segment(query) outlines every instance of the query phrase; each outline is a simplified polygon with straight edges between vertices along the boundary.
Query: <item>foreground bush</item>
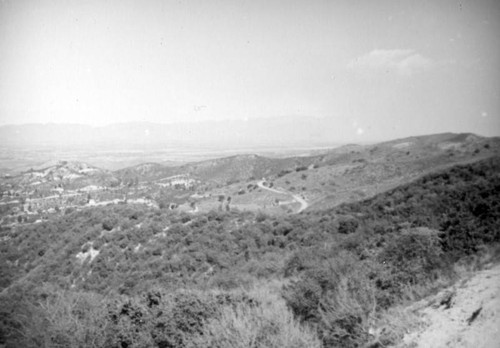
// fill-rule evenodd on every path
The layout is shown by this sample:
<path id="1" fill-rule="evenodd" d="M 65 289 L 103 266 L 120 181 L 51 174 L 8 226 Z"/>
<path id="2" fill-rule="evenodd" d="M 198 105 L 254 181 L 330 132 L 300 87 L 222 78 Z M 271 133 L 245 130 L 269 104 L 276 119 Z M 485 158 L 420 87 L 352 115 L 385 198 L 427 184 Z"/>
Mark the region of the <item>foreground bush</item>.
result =
<path id="1" fill-rule="evenodd" d="M 218 313 L 220 307 L 228 303 L 244 301 L 243 297 L 230 294 L 226 295 L 179 291 L 175 293 L 167 294 L 156 291 L 133 297 L 120 296 L 112 298 L 101 296 L 94 293 L 66 291 L 52 288 L 50 293 L 41 294 L 28 294 L 29 300 L 9 298 L 0 298 L 0 303 L 9 305 L 2 314 L 5 318 L 0 325 L 1 340 L 9 347 L 90 347 L 123 348 L 146 347 L 184 347 L 187 337 L 200 333 L 204 321 Z"/>
<path id="2" fill-rule="evenodd" d="M 356 347 L 366 340 L 368 323 L 370 317 L 376 308 L 375 289 L 369 277 L 370 267 L 357 259 L 349 253 L 343 252 L 326 260 L 306 271 L 301 279 L 292 283 L 284 288 L 283 295 L 294 314 L 306 322 L 314 323 L 325 347 Z"/>
<path id="3" fill-rule="evenodd" d="M 321 348 L 321 342 L 314 331 L 309 327 L 299 323 L 287 308 L 283 300 L 275 295 L 269 294 L 264 302 L 258 301 L 258 304 L 240 303 L 235 306 L 225 306 L 220 315 L 208 320 L 204 326 L 201 334 L 193 337 L 187 347 L 193 348 L 197 347 L 228 348 L 279 348 L 283 347 L 296 348 Z"/>
<path id="4" fill-rule="evenodd" d="M 404 297 L 405 290 L 414 286 L 425 286 L 432 283 L 441 277 L 447 278 L 452 276 L 451 263 L 443 251 L 439 232 L 425 228 L 415 228 L 402 231 L 400 234 L 394 235 L 389 238 L 387 244 L 379 254 L 377 258 L 380 263 L 381 268 L 377 275 L 376 282 L 378 290 L 377 295 L 378 305 L 383 308 L 388 308 Z"/>
<path id="5" fill-rule="evenodd" d="M 35 347 L 58 348 L 74 347 L 89 348 L 191 347 L 320 347 L 320 342 L 312 330 L 299 324 L 287 308 L 283 300 L 276 295 L 259 296 L 243 291 L 211 291 L 207 292 L 179 290 L 172 293 L 165 293 L 161 289 L 148 292 L 140 296 L 129 297 L 125 296 L 106 297 L 93 293 L 85 292 L 65 291 L 51 286 L 35 293 L 0 298 L 0 313 L 2 317 L 0 324 L 0 343 L 10 348 Z"/>
<path id="6" fill-rule="evenodd" d="M 54 291 L 54 287 L 49 289 L 41 288 L 41 296 L 36 299 L 35 295 L 31 299 L 23 298 L 22 294 L 18 297 L 13 296 L 0 298 L 0 305 L 3 309 L 1 315 L 3 319 L 0 325 L 0 337 L 8 347 L 90 347 L 105 347 L 110 345 L 112 336 L 110 329 L 110 323 L 107 317 L 106 301 L 102 296 L 90 293 Z M 47 290 L 53 291 L 50 296 L 44 294 Z"/>

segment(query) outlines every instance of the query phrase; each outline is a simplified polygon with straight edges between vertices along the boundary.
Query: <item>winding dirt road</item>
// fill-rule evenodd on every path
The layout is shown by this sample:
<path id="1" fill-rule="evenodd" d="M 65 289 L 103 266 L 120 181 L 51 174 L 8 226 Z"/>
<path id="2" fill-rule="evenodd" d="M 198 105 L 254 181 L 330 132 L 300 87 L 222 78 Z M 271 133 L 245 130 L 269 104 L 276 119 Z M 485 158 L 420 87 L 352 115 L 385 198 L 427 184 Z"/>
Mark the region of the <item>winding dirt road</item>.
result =
<path id="1" fill-rule="evenodd" d="M 284 190 L 280 190 L 265 186 L 264 183 L 265 180 L 262 180 L 256 183 L 261 188 L 275 193 L 282 194 L 290 195 L 294 200 L 300 204 L 300 207 L 296 213 L 299 213 L 305 210 L 309 205 L 309 203 L 303 198 L 300 195 L 294 194 L 288 191 Z"/>

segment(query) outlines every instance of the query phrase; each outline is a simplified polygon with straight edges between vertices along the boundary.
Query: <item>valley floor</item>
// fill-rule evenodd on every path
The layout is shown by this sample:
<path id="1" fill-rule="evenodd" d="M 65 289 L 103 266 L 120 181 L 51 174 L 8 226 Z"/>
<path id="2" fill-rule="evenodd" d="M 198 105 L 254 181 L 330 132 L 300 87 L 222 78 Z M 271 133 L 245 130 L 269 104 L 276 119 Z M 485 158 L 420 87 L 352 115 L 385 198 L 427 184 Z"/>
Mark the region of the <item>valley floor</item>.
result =
<path id="1" fill-rule="evenodd" d="M 431 300 L 423 300 L 423 308 L 418 310 L 425 323 L 425 327 L 419 331 L 408 334 L 404 340 L 404 346 L 417 348 L 432 347 L 438 348 L 449 347 L 465 348 L 469 347 L 480 348 L 500 348 L 500 263 L 479 272 L 470 278 L 459 282 L 450 289 L 444 290 Z"/>

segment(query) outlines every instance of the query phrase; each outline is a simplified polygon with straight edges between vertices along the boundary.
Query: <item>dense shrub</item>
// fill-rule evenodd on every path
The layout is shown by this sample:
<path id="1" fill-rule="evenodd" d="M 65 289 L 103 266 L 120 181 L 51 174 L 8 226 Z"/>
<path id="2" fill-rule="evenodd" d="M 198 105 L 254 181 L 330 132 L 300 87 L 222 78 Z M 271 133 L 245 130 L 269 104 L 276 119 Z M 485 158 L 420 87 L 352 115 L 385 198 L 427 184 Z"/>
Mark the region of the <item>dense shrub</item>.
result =
<path id="1" fill-rule="evenodd" d="M 284 169 L 280 171 L 277 175 L 278 177 L 282 177 L 292 172 L 292 171 L 288 169 Z"/>
<path id="2" fill-rule="evenodd" d="M 300 279 L 284 287 L 283 295 L 294 314 L 304 321 L 313 323 L 317 326 L 318 332 L 325 346 L 356 347 L 367 338 L 366 323 L 376 307 L 375 290 L 367 271 L 370 268 L 350 254 L 343 252 L 338 255 L 323 261 L 315 267 L 306 271 Z"/>
<path id="3" fill-rule="evenodd" d="M 386 243 L 377 256 L 377 263 L 372 264 L 372 278 L 375 282 L 377 303 L 380 308 L 387 308 L 404 299 L 407 290 L 415 286 L 426 286 L 439 278 L 448 279 L 453 276 L 450 259 L 444 254 L 438 232 L 424 228 L 415 228 L 406 230 L 394 235 L 385 236 Z"/>
<path id="4" fill-rule="evenodd" d="M 427 175 L 409 184 L 403 185 L 387 192 L 360 202 L 345 204 L 333 210 L 325 211 L 325 215 L 335 213 L 345 215 L 351 215 L 377 233 L 387 233 L 403 230 L 409 227 L 426 227 L 440 231 L 443 250 L 455 260 L 477 252 L 483 244 L 500 243 L 500 231 L 497 227 L 500 223 L 500 177 L 498 173 L 500 169 L 500 157 L 493 157 L 488 159 L 465 165 L 456 166 L 440 172 Z"/>
<path id="5" fill-rule="evenodd" d="M 4 319 L 0 327 L 0 343 L 2 338 L 7 347 L 108 347 L 112 340 L 112 335 L 109 329 L 111 324 L 108 320 L 105 299 L 97 294 L 66 291 L 62 291 L 54 287 L 46 286 L 31 292 L 26 288 L 17 288 L 22 296 L 11 295 L 6 298 L 4 293 L 0 298 L 0 306 L 5 312 L 1 314 Z"/>
<path id="6" fill-rule="evenodd" d="M 18 296 L 14 311 L 14 304 L 1 307 L 2 319 L 0 327 L 0 342 L 8 347 L 96 347 L 109 348 L 166 347 L 320 347 L 319 341 L 312 330 L 298 323 L 282 301 L 276 295 L 268 294 L 259 297 L 247 292 L 208 292 L 178 291 L 174 293 L 166 293 L 160 290 L 152 290 L 140 296 L 103 297 L 92 293 L 65 291 L 49 286 L 45 291 L 30 294 L 26 300 Z M 4 298 L 0 298 L 0 303 L 7 304 Z"/>
<path id="7" fill-rule="evenodd" d="M 342 234 L 347 234 L 354 233 L 358 227 L 359 226 L 359 222 L 355 218 L 349 217 L 343 217 L 339 220 L 338 225 L 338 232 Z"/>
<path id="8" fill-rule="evenodd" d="M 378 257 L 380 261 L 390 267 L 396 281 L 403 284 L 416 284 L 425 282 L 433 279 L 438 271 L 445 270 L 447 263 L 442 251 L 440 238 L 438 236 L 438 231 L 431 230 L 424 228 L 416 228 L 405 231 L 398 235 L 392 237 Z"/>

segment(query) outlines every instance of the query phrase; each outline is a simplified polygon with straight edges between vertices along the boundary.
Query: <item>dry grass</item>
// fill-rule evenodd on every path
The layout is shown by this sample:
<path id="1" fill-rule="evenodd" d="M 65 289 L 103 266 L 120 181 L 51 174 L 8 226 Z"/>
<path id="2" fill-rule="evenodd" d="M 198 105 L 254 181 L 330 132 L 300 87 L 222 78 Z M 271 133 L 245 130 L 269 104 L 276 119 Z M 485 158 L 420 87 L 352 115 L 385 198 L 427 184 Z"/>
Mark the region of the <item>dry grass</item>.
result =
<path id="1" fill-rule="evenodd" d="M 108 331 L 109 325 L 104 299 L 100 296 L 87 293 L 74 293 L 67 291 L 58 291 L 37 306 L 27 303 L 23 304 L 29 309 L 29 316 L 17 312 L 14 319 L 19 325 L 19 334 L 13 345 L 6 347 L 47 347 L 51 348 L 74 347 L 83 347 L 96 348 L 106 346 L 109 342 L 109 335 Z"/>
<path id="2" fill-rule="evenodd" d="M 365 347 L 378 347 L 383 346 L 404 347 L 402 341 L 405 335 L 424 326 L 424 324 L 422 320 L 411 307 L 397 306 L 399 307 L 394 307 L 382 313 L 377 319 L 372 322 L 373 326 L 368 329 L 371 338 Z"/>
<path id="3" fill-rule="evenodd" d="M 248 295 L 255 300 L 255 304 L 243 303 L 225 307 L 219 317 L 209 320 L 204 326 L 202 334 L 191 339 L 187 347 L 250 348 L 279 348 L 283 347 L 298 348 L 321 348 L 321 342 L 313 329 L 298 322 L 277 292 L 282 284 L 278 281 L 274 281 L 269 284 L 262 286 L 258 286 L 248 291 Z"/>

